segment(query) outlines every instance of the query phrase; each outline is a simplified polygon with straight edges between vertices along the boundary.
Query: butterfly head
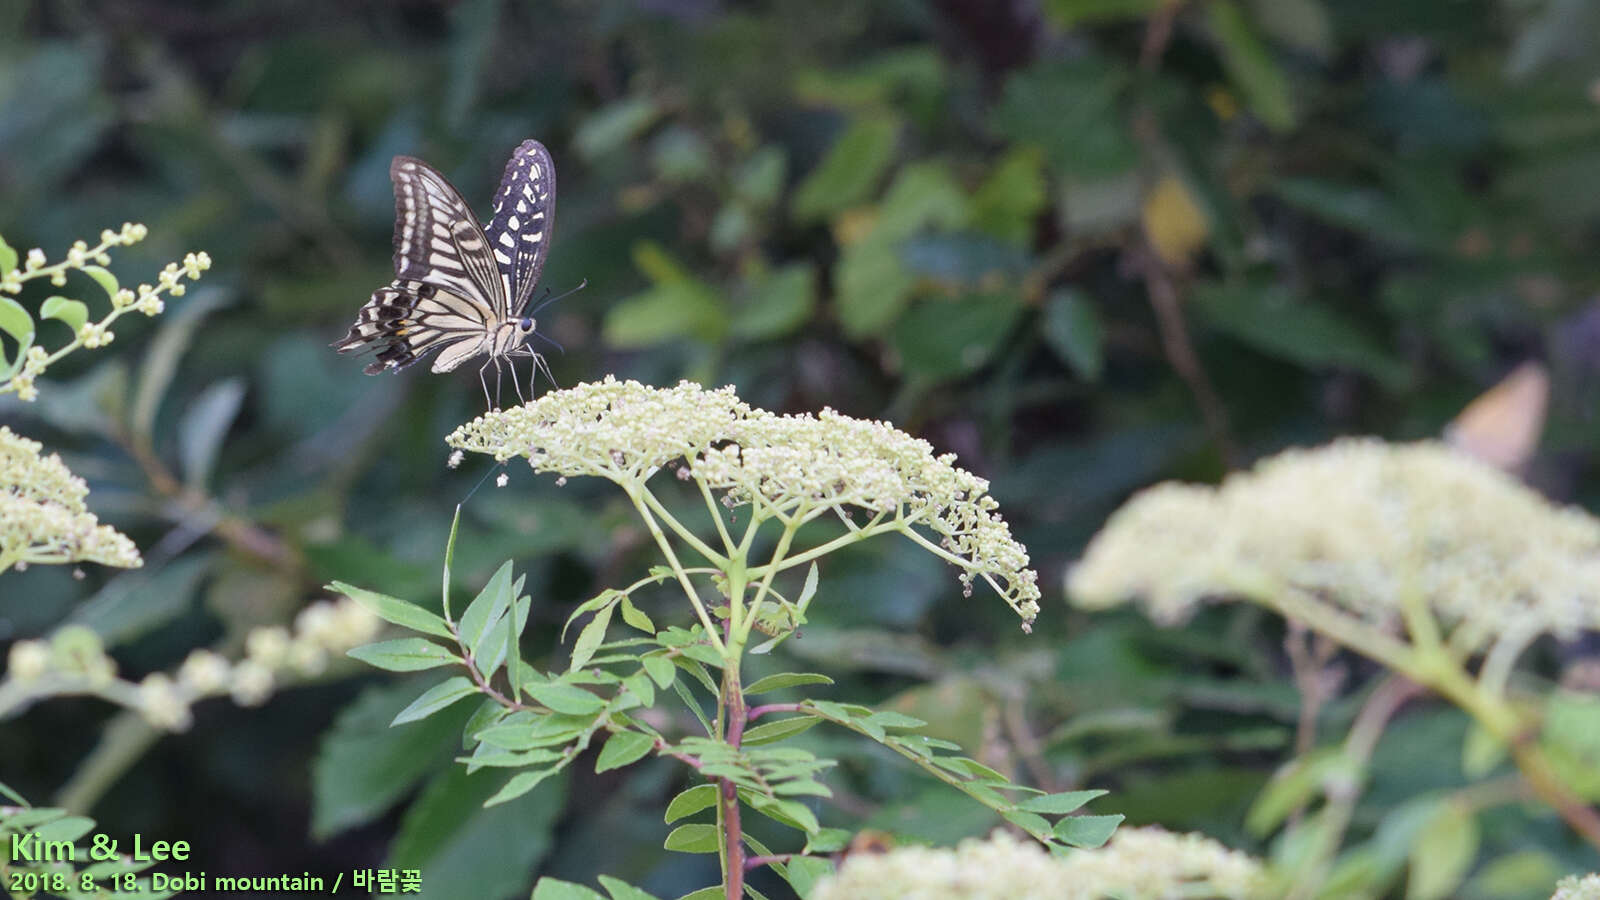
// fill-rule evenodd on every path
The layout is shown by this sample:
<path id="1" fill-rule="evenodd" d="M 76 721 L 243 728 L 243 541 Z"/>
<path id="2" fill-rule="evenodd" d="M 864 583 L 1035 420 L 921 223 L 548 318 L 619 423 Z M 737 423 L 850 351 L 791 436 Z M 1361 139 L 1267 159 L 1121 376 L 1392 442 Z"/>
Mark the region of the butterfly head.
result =
<path id="1" fill-rule="evenodd" d="M 517 324 L 519 329 L 525 335 L 529 334 L 535 330 L 535 319 L 529 316 L 522 316 Z"/>

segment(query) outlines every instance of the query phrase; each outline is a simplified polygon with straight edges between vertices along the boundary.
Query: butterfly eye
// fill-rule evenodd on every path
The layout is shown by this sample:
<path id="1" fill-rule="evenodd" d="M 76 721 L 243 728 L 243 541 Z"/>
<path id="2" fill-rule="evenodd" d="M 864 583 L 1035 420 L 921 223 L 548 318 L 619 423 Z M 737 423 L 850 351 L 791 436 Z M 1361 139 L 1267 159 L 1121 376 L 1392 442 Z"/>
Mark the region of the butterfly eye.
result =
<path id="1" fill-rule="evenodd" d="M 530 317 L 523 317 L 520 321 L 520 328 L 524 331 L 532 331 L 534 328 L 534 320 Z"/>

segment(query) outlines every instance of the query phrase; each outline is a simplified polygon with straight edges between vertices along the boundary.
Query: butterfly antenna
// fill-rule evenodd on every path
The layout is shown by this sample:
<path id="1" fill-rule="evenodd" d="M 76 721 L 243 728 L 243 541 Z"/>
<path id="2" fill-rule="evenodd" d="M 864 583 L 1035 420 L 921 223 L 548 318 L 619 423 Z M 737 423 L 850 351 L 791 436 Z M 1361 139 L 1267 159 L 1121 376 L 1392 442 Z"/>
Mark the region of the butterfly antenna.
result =
<path id="1" fill-rule="evenodd" d="M 534 331 L 533 336 L 541 339 L 552 345 L 560 352 L 564 353 L 564 347 L 558 342 L 552 338 Z"/>
<path id="2" fill-rule="evenodd" d="M 541 310 L 547 306 L 564 298 L 580 291 L 587 287 L 587 279 L 585 278 L 577 286 L 558 295 L 542 300 L 537 307 L 526 315 L 536 315 Z"/>

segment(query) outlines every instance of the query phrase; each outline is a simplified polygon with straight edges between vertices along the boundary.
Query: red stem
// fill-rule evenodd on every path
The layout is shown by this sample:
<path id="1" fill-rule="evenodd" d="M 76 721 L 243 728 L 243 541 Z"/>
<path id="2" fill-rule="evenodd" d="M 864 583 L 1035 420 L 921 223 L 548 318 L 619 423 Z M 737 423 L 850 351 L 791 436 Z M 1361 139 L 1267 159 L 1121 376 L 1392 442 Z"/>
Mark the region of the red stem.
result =
<path id="1" fill-rule="evenodd" d="M 764 865 L 781 864 L 789 862 L 794 858 L 796 854 L 784 853 L 786 854 L 762 855 L 752 856 L 747 858 L 744 865 L 747 870 L 754 869 Z"/>
<path id="2" fill-rule="evenodd" d="M 723 817 L 726 864 L 725 900 L 742 900 L 746 865 L 743 846 L 739 804 L 736 785 L 730 779 L 722 778 L 720 788 Z M 746 723 L 749 717 L 737 668 L 729 665 L 724 671 L 724 689 L 726 696 L 728 729 L 726 735 L 727 744 L 735 748 L 739 748 Z"/>
<path id="3" fill-rule="evenodd" d="M 802 705 L 798 703 L 773 703 L 750 708 L 746 717 L 747 721 L 752 721 L 766 714 L 784 712 L 802 712 Z"/>

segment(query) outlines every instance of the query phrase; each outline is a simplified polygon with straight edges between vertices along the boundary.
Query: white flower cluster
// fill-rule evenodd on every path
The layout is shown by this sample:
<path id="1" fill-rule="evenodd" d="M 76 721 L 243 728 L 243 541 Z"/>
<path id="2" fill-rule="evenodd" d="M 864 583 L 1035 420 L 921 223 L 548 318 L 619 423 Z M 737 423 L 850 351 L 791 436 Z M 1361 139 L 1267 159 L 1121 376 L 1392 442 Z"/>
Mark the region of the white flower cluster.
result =
<path id="1" fill-rule="evenodd" d="M 1575 875 L 1564 878 L 1559 882 L 1551 900 L 1600 900 L 1600 874 L 1589 874 L 1581 877 Z"/>
<path id="2" fill-rule="evenodd" d="M 89 270 L 110 294 L 112 311 L 100 322 L 85 322 L 80 326 L 73 342 L 53 352 L 38 346 L 28 348 L 20 367 L 11 377 L 0 382 L 0 393 L 13 392 L 26 403 L 38 398 L 36 381 L 53 362 L 80 346 L 95 349 L 109 345 L 116 338 L 110 327 L 116 318 L 129 311 L 139 311 L 150 317 L 160 314 L 165 307 L 162 295 L 182 296 L 187 290 L 181 279 L 197 280 L 211 265 L 211 258 L 204 252 L 187 254 L 181 263 L 169 263 L 159 275 L 157 285 L 142 284 L 135 290 L 116 288 L 115 279 L 102 269 L 111 263 L 108 248 L 130 245 L 144 239 L 149 231 L 142 224 L 125 223 L 120 231 L 104 230 L 98 246 L 91 248 L 82 240 L 75 242 L 60 262 L 50 265 L 41 249 L 34 248 L 26 254 L 22 267 L 0 273 L 0 292 L 15 294 L 20 292 L 26 281 L 47 277 L 55 287 L 65 286 L 68 272 Z"/>
<path id="3" fill-rule="evenodd" d="M 985 578 L 1028 623 L 1037 617 L 1039 592 L 1026 549 L 1011 536 L 1009 526 L 997 512 L 998 503 L 987 494 L 988 482 L 954 465 L 955 454 L 935 455 L 932 446 L 883 422 L 855 419 L 825 408 L 820 415 L 778 416 L 759 410 L 735 424 L 725 443 L 690 461 L 691 472 L 715 489 L 725 490 L 732 502 L 756 504 L 781 513 L 800 507 L 860 507 L 870 512 L 899 515 L 907 524 L 925 526 L 939 536 L 941 548 L 961 559 L 961 580 L 969 591 L 973 577 Z"/>
<path id="4" fill-rule="evenodd" d="M 747 406 L 728 387 L 710 392 L 688 381 L 664 390 L 608 376 L 605 380 L 547 394 L 524 406 L 486 414 L 458 429 L 446 439 L 452 448 L 490 454 L 500 461 L 524 455 L 535 470 L 567 476 L 596 475 L 628 486 L 670 463 L 681 462 L 680 477 L 694 476 L 735 503 L 757 503 L 759 514 L 785 514 L 804 504 L 808 509 L 858 507 L 935 533 L 948 560 L 960 566 L 967 587 L 975 576 L 989 582 L 1028 623 L 1038 614 L 1039 590 L 1025 548 L 1014 539 L 987 492 L 987 482 L 955 466 L 953 455 L 936 456 L 931 446 L 884 423 L 854 419 L 826 409 L 818 416 L 781 416 Z"/>
<path id="5" fill-rule="evenodd" d="M 57 564 L 91 561 L 106 565 L 133 568 L 143 564 L 134 542 L 109 526 L 99 524 L 97 518 L 85 508 L 88 485 L 69 470 L 57 455 L 41 456 L 42 444 L 19 436 L 6 427 L 0 425 L 0 573 L 19 563 Z"/>
<path id="6" fill-rule="evenodd" d="M 207 649 L 193 650 L 177 670 L 176 677 L 163 673 L 151 673 L 132 688 L 132 704 L 151 725 L 173 731 L 186 730 L 192 722 L 191 705 L 202 698 L 227 694 L 241 706 L 259 705 L 269 698 L 281 673 L 310 677 L 323 672 L 330 658 L 369 641 L 380 629 L 381 621 L 354 601 L 342 599 L 311 604 L 296 617 L 293 630 L 279 626 L 255 628 L 247 637 L 245 658 L 236 662 Z M 116 692 L 106 690 L 117 680 L 115 662 L 107 656 L 97 634 L 80 626 L 67 626 L 47 641 L 29 640 L 15 642 L 9 652 L 7 679 L 24 684 L 37 682 L 53 674 L 69 677 L 69 684 L 81 679 L 85 688 L 115 696 Z"/>
<path id="7" fill-rule="evenodd" d="M 621 482 L 646 477 L 667 463 L 696 453 L 725 438 L 734 424 L 749 414 L 751 409 L 734 395 L 732 387 L 710 392 L 688 381 L 669 389 L 650 388 L 635 381 L 619 382 L 609 375 L 604 380 L 549 393 L 522 406 L 487 413 L 459 428 L 446 439 L 450 447 L 493 455 L 498 462 L 517 456 L 527 456 L 534 470 L 568 476 L 593 475 Z"/>
<path id="8" fill-rule="evenodd" d="M 1451 637 L 1457 648 L 1476 651 L 1492 640 L 1526 640 L 1544 632 L 1568 639 L 1584 629 L 1600 628 L 1600 521 L 1576 508 L 1558 508 L 1504 473 L 1437 443 L 1394 445 L 1371 439 L 1345 439 L 1321 448 L 1285 452 L 1227 480 L 1218 488 L 1164 484 L 1141 493 L 1114 514 L 1068 578 L 1068 591 L 1079 605 L 1101 608 L 1139 597 L 1157 621 L 1180 622 L 1201 600 L 1240 595 L 1272 606 L 1287 592 L 1386 628 L 1400 621 L 1407 596 L 1426 601 L 1440 620 L 1466 628 Z"/>
<path id="9" fill-rule="evenodd" d="M 918 847 L 899 848 L 884 854 L 862 854 L 850 856 L 837 872 L 819 882 L 810 896 L 813 900 L 887 900 L 892 897 L 925 900 L 1095 900 L 1198 900 L 1203 897 L 1248 900 L 1268 897 L 1268 882 L 1260 862 L 1199 834 L 1173 834 L 1157 827 L 1119 829 L 1105 848 L 1073 851 L 1064 857 L 1053 857 L 1038 845 L 998 831 L 985 840 L 968 839 L 953 850 Z"/>

